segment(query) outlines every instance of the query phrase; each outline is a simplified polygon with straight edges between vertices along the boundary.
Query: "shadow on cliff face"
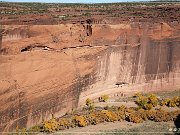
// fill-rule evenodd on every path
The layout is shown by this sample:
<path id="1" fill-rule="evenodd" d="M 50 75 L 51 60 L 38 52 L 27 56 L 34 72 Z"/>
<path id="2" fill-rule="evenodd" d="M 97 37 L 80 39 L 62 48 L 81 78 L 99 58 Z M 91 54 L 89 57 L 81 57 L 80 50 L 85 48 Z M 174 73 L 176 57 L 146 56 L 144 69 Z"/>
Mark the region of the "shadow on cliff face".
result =
<path id="1" fill-rule="evenodd" d="M 175 135 L 179 135 L 180 133 L 180 113 L 175 120 L 174 123 L 176 127 L 177 131 L 176 130 Z"/>
<path id="2" fill-rule="evenodd" d="M 79 97 L 82 91 L 85 91 L 89 85 L 93 84 L 95 80 L 94 76 L 95 78 L 95 76 L 92 75 L 94 74 L 88 74 L 78 79 L 77 83 L 74 84 L 73 89 L 76 91 L 73 91 L 73 95 L 74 97 L 72 98 L 76 100 L 73 102 L 73 108 L 74 108 L 78 107 Z"/>
<path id="3" fill-rule="evenodd" d="M 80 94 L 83 90 L 86 90 L 88 86 L 92 83 L 93 83 L 94 77 L 92 74 L 88 74 L 84 76 L 79 78 L 74 84 L 70 86 L 65 89 L 62 90 L 65 92 L 59 91 L 56 93 L 49 94 L 49 98 L 47 94 L 47 98 L 46 98 L 37 104 L 32 105 L 28 105 L 28 102 L 27 102 L 25 97 L 21 94 L 22 95 L 19 102 L 19 107 L 18 105 L 19 110 L 18 115 L 13 117 L 12 111 L 13 113 L 16 109 L 11 108 L 11 110 L 6 110 L 8 111 L 4 112 L 4 116 L 11 118 L 12 119 L 8 122 L 7 120 L 5 127 L 0 126 L 0 131 L 16 131 L 14 130 L 18 127 L 20 129 L 25 128 L 29 128 L 28 123 L 35 124 L 39 123 L 44 120 L 49 119 L 52 114 L 54 115 L 55 114 L 66 108 L 66 111 L 69 111 L 69 106 L 68 108 L 67 103 L 72 103 L 72 108 L 70 109 L 74 109 L 78 107 L 78 103 Z M 30 120 L 29 118 L 30 116 Z"/>

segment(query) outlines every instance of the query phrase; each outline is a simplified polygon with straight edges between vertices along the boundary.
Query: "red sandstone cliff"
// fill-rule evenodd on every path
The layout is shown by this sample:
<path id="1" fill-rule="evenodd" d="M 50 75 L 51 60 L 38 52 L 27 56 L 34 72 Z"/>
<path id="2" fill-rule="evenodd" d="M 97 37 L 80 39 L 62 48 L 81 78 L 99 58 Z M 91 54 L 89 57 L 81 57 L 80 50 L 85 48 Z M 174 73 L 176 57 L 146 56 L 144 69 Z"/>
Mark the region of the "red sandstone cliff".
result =
<path id="1" fill-rule="evenodd" d="M 93 98 L 97 98 L 104 93 L 109 94 L 112 96 L 116 93 L 131 93 L 141 91 L 147 91 L 168 90 L 180 88 L 180 48 L 179 44 L 180 34 L 180 25 L 177 23 L 158 23 L 138 22 L 124 23 L 114 25 L 106 24 L 101 25 L 91 24 L 93 25 L 85 24 L 35 25 L 30 26 L 20 25 L 5 26 L 5 31 L 2 38 L 2 45 L 0 59 L 0 123 L 0 131 L 12 131 L 18 125 L 29 127 L 44 120 L 49 118 L 52 114 L 59 116 L 83 104 L 85 99 L 89 97 Z M 124 86 L 117 88 L 116 83 L 126 83 Z"/>

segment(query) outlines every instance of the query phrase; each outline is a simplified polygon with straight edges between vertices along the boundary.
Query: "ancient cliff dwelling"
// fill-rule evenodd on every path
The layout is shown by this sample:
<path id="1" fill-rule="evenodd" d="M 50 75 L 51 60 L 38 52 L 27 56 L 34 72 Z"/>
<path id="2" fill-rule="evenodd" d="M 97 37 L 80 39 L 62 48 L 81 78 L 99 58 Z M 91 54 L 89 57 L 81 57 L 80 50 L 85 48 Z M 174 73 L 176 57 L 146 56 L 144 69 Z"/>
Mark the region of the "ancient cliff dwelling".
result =
<path id="1" fill-rule="evenodd" d="M 161 106 L 166 96 L 171 99 L 171 95 L 176 96 L 173 101 L 168 100 L 165 108 L 167 110 L 176 111 L 173 116 L 170 127 L 180 129 L 176 121 L 179 121 L 180 111 L 179 107 L 180 103 L 180 3 L 175 1 L 166 3 L 161 2 L 133 3 L 89 4 L 63 4 L 41 3 L 16 3 L 0 2 L 0 132 L 3 134 L 10 132 L 15 132 L 22 131 L 23 127 L 28 132 L 31 127 L 38 125 L 53 118 L 61 118 L 68 119 L 70 115 L 78 113 L 77 118 L 83 113 L 83 120 L 89 113 L 77 112 L 85 107 L 95 107 L 95 112 L 103 109 L 103 106 L 119 106 L 124 105 L 128 107 L 136 107 L 138 102 L 134 102 L 133 94 L 142 93 L 157 93 L 158 106 Z M 151 100 L 146 101 L 149 106 L 141 107 L 142 110 L 151 109 L 151 105 L 158 114 L 157 107 L 153 103 L 149 105 Z M 101 130 L 110 130 L 118 126 L 114 124 L 101 129 L 96 120 L 97 127 Z M 56 132 L 58 128 L 47 129 L 43 127 L 43 132 Z M 81 119 L 77 125 L 84 126 L 88 129 L 88 120 L 83 121 L 87 123 L 83 124 Z M 129 111 L 124 120 L 128 120 L 134 124 L 129 113 Z M 167 107 L 167 106 L 174 107 L 174 110 Z M 93 106 L 90 106 L 90 104 L 92 100 Z M 107 108 L 102 111 L 109 111 Z M 112 120 L 108 117 L 111 122 L 117 119 Z M 161 131 L 165 133 L 170 131 Z M 169 118 L 167 114 L 166 120 Z"/>

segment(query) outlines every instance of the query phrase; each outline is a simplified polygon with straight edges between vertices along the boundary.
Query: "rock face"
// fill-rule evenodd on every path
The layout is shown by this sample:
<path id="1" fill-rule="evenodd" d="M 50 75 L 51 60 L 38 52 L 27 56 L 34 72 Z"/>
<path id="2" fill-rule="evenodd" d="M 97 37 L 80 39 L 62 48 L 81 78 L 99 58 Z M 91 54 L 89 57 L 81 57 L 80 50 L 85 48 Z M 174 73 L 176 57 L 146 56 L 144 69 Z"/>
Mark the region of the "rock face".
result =
<path id="1" fill-rule="evenodd" d="M 1 50 L 6 50 L 0 57 L 0 120 L 0 131 L 11 131 L 15 130 L 16 126 L 23 127 L 30 127 L 35 124 L 39 123 L 43 120 L 51 118 L 52 114 L 55 116 L 60 116 L 67 112 L 84 104 L 87 97 L 96 99 L 103 94 L 109 94 L 111 97 L 120 93 L 127 94 L 131 94 L 135 92 L 147 91 L 170 90 L 180 88 L 180 47 L 179 43 L 180 35 L 180 24 L 154 23 L 133 22 L 131 23 L 124 23 L 113 25 L 68 24 L 62 25 L 51 25 L 15 26 L 5 26 L 5 36 L 2 37 L 2 46 Z M 15 38 L 17 34 L 19 38 Z"/>
<path id="2" fill-rule="evenodd" d="M 1 51 L 2 43 L 2 37 L 3 33 L 3 29 L 0 25 L 0 49 Z"/>
<path id="3" fill-rule="evenodd" d="M 0 48 L 1 50 L 2 42 L 2 35 L 0 30 Z"/>

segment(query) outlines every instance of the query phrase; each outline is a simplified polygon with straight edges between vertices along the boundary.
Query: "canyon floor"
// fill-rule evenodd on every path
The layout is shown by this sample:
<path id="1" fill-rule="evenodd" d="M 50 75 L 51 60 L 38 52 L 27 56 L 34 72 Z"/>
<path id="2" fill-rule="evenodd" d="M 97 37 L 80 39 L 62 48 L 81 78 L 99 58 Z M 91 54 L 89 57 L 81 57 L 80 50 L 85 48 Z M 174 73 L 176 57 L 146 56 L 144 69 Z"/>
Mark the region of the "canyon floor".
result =
<path id="1" fill-rule="evenodd" d="M 172 131 L 172 130 L 177 127 L 174 124 L 174 122 L 160 122 L 158 123 L 150 121 L 146 121 L 146 122 L 139 124 L 137 124 L 129 122 L 121 122 L 105 123 L 99 124 L 95 126 L 94 125 L 82 128 L 78 128 L 66 130 L 61 132 L 62 131 L 53 134 L 63 134 L 68 135 L 79 134 L 86 135 L 84 134 L 97 135 L 124 135 L 128 134 L 139 135 L 139 134 L 144 135 L 150 134 L 155 135 L 161 135 L 170 134 L 174 134 Z"/>
<path id="2" fill-rule="evenodd" d="M 87 134 L 92 135 L 124 135 L 128 134 L 133 135 L 138 135 L 140 134 L 145 135 L 149 134 L 156 135 L 176 134 L 174 130 L 179 130 L 180 127 L 176 127 L 178 126 L 173 122 L 160 122 L 146 121 L 142 123 L 135 123 L 124 121 L 119 122 L 115 121 L 116 122 L 109 122 L 101 123 L 96 125 L 92 125 L 84 127 L 80 127 L 72 128 L 60 131 L 58 131 L 52 134 L 61 134 L 68 135 L 79 134 L 83 135 Z M 94 105 L 96 107 L 104 107 L 109 106 L 107 107 L 115 106 L 119 106 L 123 105 L 127 107 L 137 107 L 137 104 L 135 104 L 135 98 L 134 98 L 131 96 L 127 97 L 108 99 L 108 101 L 106 102 L 95 102 Z M 180 97 L 180 90 L 178 89 L 179 90 L 174 90 L 170 92 L 169 91 L 159 92 L 155 92 L 155 93 L 158 97 L 165 98 L 171 98 L 176 97 L 174 96 Z M 162 109 L 167 111 L 180 110 L 180 108 L 178 107 L 162 107 Z M 39 135 L 43 135 L 43 132 L 42 134 Z M 145 93 L 148 94 L 150 93 Z M 176 133 L 177 134 L 180 132 Z"/>

